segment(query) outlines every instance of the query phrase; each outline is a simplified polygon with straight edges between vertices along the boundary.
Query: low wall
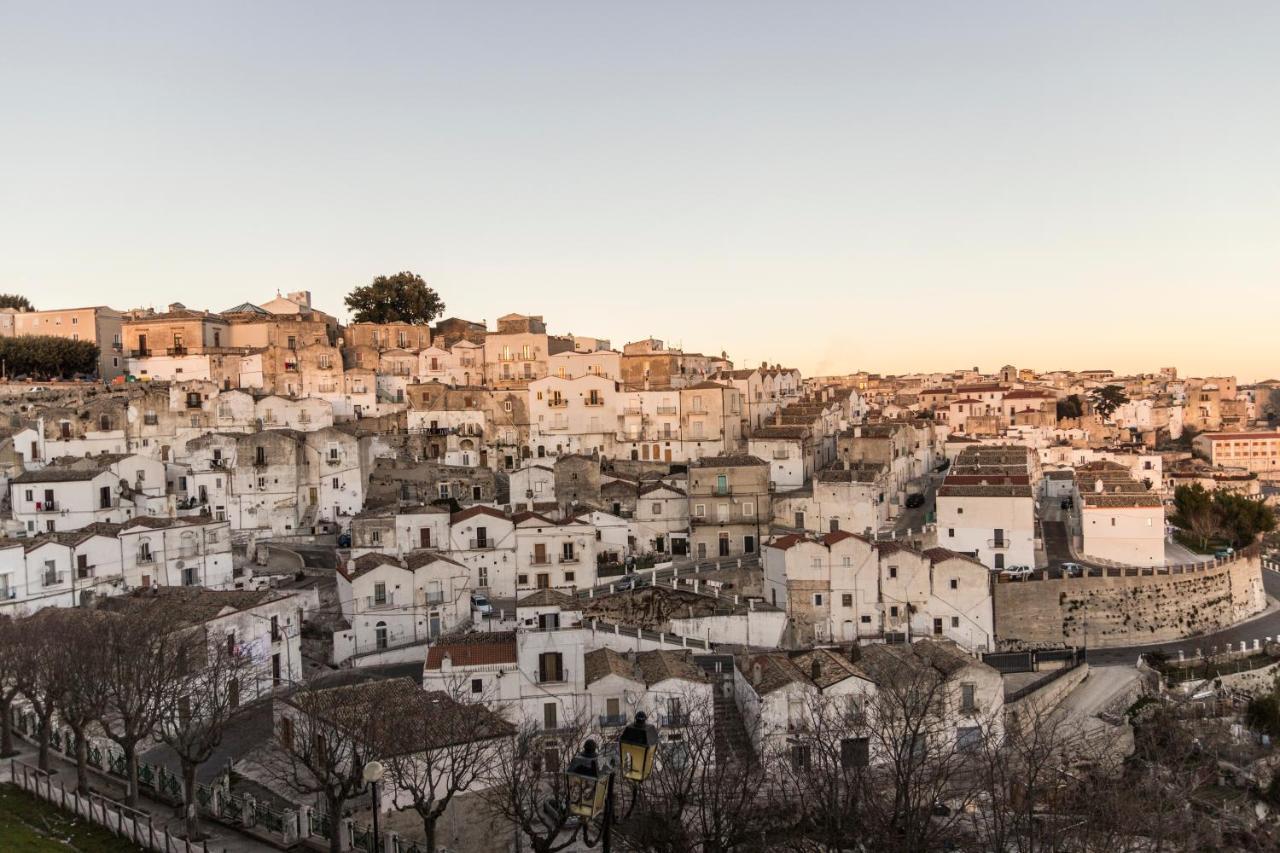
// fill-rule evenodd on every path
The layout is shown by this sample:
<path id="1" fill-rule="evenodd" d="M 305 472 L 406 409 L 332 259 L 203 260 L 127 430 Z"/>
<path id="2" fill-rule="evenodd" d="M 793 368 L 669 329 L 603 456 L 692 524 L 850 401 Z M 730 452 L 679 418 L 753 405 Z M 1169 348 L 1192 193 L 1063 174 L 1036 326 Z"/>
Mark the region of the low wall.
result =
<path id="1" fill-rule="evenodd" d="M 1092 648 L 1119 647 L 1172 641 L 1223 629 L 1265 609 L 1266 603 L 1259 556 L 1254 551 L 1235 560 L 1162 570 L 1149 568 L 1107 571 L 1107 575 L 996 583 L 993 594 L 998 649 L 1031 649 L 1071 645 Z"/>
<path id="2" fill-rule="evenodd" d="M 1078 687 L 1089 675 L 1089 664 L 1082 663 L 1070 671 L 1049 681 L 1041 688 L 1013 702 L 1007 702 L 1004 706 L 1005 722 L 1006 730 L 1017 728 L 1027 731 L 1045 714 L 1056 708 L 1066 696 Z"/>

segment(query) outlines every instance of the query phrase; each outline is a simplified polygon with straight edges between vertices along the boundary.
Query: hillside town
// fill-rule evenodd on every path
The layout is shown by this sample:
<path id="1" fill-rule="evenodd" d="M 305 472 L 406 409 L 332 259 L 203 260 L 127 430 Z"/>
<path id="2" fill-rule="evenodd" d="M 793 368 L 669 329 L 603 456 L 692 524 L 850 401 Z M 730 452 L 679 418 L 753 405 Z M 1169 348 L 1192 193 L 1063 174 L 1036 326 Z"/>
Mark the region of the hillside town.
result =
<path id="1" fill-rule="evenodd" d="M 363 851 L 581 850 L 602 842 L 632 851 L 1275 850 L 1280 843 L 1280 708 L 1280 380 L 1184 375 L 1174 366 L 1130 375 L 1099 367 L 988 365 L 926 373 L 807 376 L 781 362 L 742 363 L 719 347 L 713 323 L 695 352 L 625 326 L 573 334 L 541 314 L 441 317 L 439 296 L 404 272 L 355 290 L 345 306 L 314 304 L 311 292 L 237 293 L 212 306 L 201 293 L 156 308 L 47 307 L 9 296 L 0 315 L 0 419 L 0 694 L 4 752 L 32 765 L 12 773 L 90 805 L 92 791 L 140 814 L 174 839 L 215 848 Z"/>

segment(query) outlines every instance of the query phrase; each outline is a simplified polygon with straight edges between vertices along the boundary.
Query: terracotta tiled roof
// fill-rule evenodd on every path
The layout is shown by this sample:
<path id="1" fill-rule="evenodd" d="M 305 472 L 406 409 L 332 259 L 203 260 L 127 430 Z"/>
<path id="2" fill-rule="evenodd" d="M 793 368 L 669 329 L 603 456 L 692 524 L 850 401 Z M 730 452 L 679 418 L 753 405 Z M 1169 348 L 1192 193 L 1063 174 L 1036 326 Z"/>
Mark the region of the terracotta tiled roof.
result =
<path id="1" fill-rule="evenodd" d="M 426 670 L 440 670 L 445 654 L 449 656 L 454 667 L 462 667 L 501 664 L 515 664 L 517 660 L 516 632 L 488 632 L 468 634 L 432 645 L 428 650 L 425 666 Z"/>
<path id="2" fill-rule="evenodd" d="M 576 598 L 559 591 L 547 588 L 534 591 L 516 602 L 516 607 L 542 607 L 557 606 L 565 609 L 580 610 L 581 608 Z"/>
<path id="3" fill-rule="evenodd" d="M 479 505 L 470 507 L 453 514 L 450 520 L 452 525 L 480 515 L 509 520 L 509 516 L 502 512 L 491 507 Z"/>

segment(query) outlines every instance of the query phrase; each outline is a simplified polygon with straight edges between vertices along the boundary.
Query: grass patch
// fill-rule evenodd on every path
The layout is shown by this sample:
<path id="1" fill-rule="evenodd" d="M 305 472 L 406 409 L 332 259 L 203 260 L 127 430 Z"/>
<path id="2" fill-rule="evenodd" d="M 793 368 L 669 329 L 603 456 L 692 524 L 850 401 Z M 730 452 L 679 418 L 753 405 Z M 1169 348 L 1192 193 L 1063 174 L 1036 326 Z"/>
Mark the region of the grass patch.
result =
<path id="1" fill-rule="evenodd" d="M 1198 537 L 1186 531 L 1179 529 L 1174 532 L 1174 540 L 1194 553 L 1212 556 L 1217 548 L 1229 546 L 1230 542 L 1221 539 L 1211 538 L 1205 547 L 1200 544 Z"/>
<path id="2" fill-rule="evenodd" d="M 124 839 L 115 836 L 105 829 L 73 815 L 27 793 L 15 784 L 0 784 L 0 849 L 9 853 L 66 853 L 70 850 L 80 853 L 140 853 L 141 848 Z"/>

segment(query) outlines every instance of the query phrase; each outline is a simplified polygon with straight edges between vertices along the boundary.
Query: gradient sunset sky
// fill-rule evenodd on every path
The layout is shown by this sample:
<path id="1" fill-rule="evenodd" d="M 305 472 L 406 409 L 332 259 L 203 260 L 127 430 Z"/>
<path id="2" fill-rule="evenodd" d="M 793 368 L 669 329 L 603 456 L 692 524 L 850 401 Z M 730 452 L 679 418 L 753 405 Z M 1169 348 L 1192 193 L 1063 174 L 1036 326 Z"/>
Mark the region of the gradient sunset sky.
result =
<path id="1" fill-rule="evenodd" d="M 704 353 L 725 350 L 741 364 L 778 361 L 810 373 L 1024 367 L 1234 373 L 1248 381 L 1280 374 L 1280 2 L 863 3 L 645 2 L 257 3 L 7 3 L 0 7 L 0 291 L 25 293 L 41 308 L 103 303 L 122 309 L 177 301 L 212 310 L 310 288 L 319 307 L 343 316 L 342 295 L 377 274 L 411 268 L 442 292 L 449 314 L 491 321 L 510 311 L 543 314 L 553 331 L 605 336 L 617 344 L 651 335 Z"/>

